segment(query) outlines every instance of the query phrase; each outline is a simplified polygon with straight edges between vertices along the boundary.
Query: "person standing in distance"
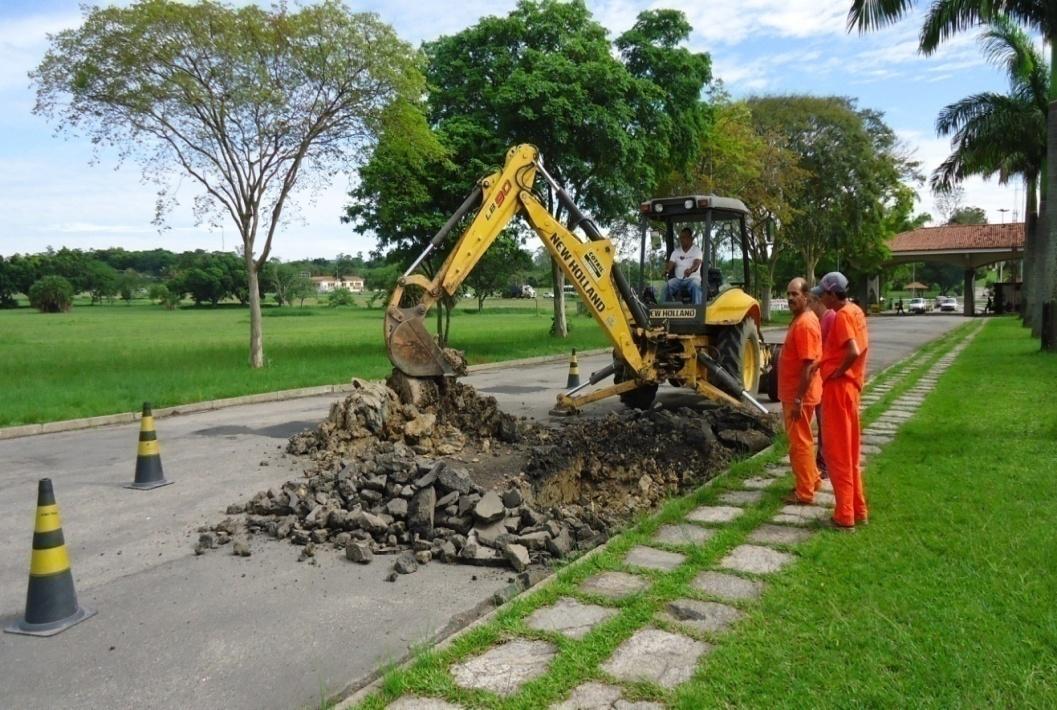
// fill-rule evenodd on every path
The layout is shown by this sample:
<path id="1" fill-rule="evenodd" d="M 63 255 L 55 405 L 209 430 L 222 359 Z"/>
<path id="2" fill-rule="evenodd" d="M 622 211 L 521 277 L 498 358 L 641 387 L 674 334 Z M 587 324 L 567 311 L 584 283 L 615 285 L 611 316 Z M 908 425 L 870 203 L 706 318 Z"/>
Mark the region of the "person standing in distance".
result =
<path id="1" fill-rule="evenodd" d="M 688 292 L 694 305 L 700 305 L 702 301 L 701 268 L 703 261 L 703 254 L 700 248 L 693 243 L 693 234 L 690 228 L 684 226 L 679 235 L 679 246 L 674 249 L 669 258 L 667 265 L 667 272 L 672 274 L 665 287 L 663 295 L 663 301 L 674 301 L 684 289 Z"/>
<path id="2" fill-rule="evenodd" d="M 865 314 L 847 298 L 848 280 L 841 272 L 830 272 L 823 276 L 813 291 L 836 315 L 824 342 L 820 368 L 823 383 L 822 404 L 825 439 L 825 458 L 835 497 L 835 507 L 832 520 L 834 528 L 850 531 L 857 525 L 868 523 L 868 511 L 862 480 L 861 460 L 860 395 L 864 383 L 869 342 Z"/>
<path id="3" fill-rule="evenodd" d="M 806 280 L 798 277 L 791 280 L 787 287 L 787 299 L 793 317 L 781 350 L 778 371 L 778 392 L 783 410 L 783 419 L 789 443 L 789 457 L 795 480 L 795 490 L 785 499 L 786 503 L 806 505 L 814 503 L 814 495 L 820 484 L 820 475 L 816 462 L 815 446 L 811 429 L 811 423 L 816 405 L 820 404 L 822 393 L 822 382 L 816 366 L 822 352 L 821 326 L 815 313 L 807 306 L 809 292 Z"/>

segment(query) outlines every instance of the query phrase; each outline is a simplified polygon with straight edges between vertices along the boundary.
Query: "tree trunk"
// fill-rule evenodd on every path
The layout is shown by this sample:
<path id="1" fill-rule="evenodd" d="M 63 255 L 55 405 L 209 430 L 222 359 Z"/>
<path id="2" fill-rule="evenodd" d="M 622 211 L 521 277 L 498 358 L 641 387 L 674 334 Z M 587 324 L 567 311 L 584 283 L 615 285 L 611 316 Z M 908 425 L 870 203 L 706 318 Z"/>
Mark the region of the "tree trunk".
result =
<path id="1" fill-rule="evenodd" d="M 803 277 L 807 282 L 809 287 L 813 287 L 816 283 L 815 272 L 820 257 L 811 250 L 807 250 L 801 253 L 804 260 L 805 272 Z"/>
<path id="2" fill-rule="evenodd" d="M 553 320 L 550 335 L 564 338 L 568 336 L 568 326 L 566 317 L 564 291 L 564 274 L 552 256 L 551 261 L 553 297 Z M 560 206 L 555 210 L 552 190 L 548 186 L 548 210 L 554 216 L 556 220 L 560 221 L 559 215 L 561 210 Z"/>
<path id="3" fill-rule="evenodd" d="M 552 284 L 554 292 L 553 307 L 553 324 L 551 330 L 551 334 L 555 336 L 564 338 L 568 336 L 568 328 L 565 307 L 564 280 L 564 274 L 559 267 L 556 261 L 552 258 L 551 264 L 552 276 Z"/>
<path id="4" fill-rule="evenodd" d="M 1037 283 L 1041 302 L 1052 304 L 1057 297 L 1057 37 L 1052 36 L 1047 38 L 1051 49 L 1050 69 L 1049 104 L 1047 114 L 1047 142 L 1045 179 L 1042 196 L 1046 206 L 1044 215 L 1040 215 L 1041 223 L 1038 233 L 1041 237 L 1038 252 L 1041 259 L 1040 269 L 1041 277 Z M 1043 342 L 1043 349 L 1057 352 L 1057 338 L 1052 338 L 1050 343 Z M 1051 306 L 1047 311 L 1052 314 L 1055 309 Z M 1053 325 L 1046 324 L 1044 329 Z"/>
<path id="5" fill-rule="evenodd" d="M 255 369 L 264 367 L 263 339 L 261 309 L 261 303 L 258 282 L 258 274 L 255 261 L 252 256 L 252 251 L 247 247 L 245 261 L 247 270 L 250 316 L 250 366 Z"/>
<path id="6" fill-rule="evenodd" d="M 1027 175 L 1025 179 L 1025 248 L 1022 256 L 1021 269 L 1023 285 L 1024 310 L 1023 321 L 1025 325 L 1031 328 L 1033 336 L 1037 337 L 1041 336 L 1041 317 L 1038 294 L 1038 286 L 1035 263 L 1039 259 L 1037 242 L 1038 214 L 1037 193 L 1038 175 Z"/>

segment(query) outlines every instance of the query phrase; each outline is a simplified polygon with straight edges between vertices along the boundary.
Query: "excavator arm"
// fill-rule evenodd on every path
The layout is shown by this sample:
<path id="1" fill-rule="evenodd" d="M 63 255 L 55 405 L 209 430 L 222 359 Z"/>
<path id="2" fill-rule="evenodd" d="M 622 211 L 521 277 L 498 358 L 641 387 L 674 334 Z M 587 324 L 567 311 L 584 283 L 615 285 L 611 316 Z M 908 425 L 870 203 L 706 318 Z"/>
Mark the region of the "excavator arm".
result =
<path id="1" fill-rule="evenodd" d="M 538 235 L 577 291 L 622 358 L 633 371 L 642 371 L 645 364 L 632 336 L 633 327 L 647 328 L 648 322 L 645 312 L 621 274 L 614 266 L 615 248 L 579 210 L 568 195 L 543 169 L 535 146 L 524 144 L 509 149 L 503 169 L 480 180 L 472 193 L 400 279 L 387 307 L 385 319 L 385 336 L 389 358 L 397 368 L 412 377 L 433 377 L 453 374 L 452 366 L 425 327 L 424 319 L 430 308 L 439 300 L 453 295 L 500 233 L 519 213 Z M 474 209 L 478 202 L 481 206 L 432 280 L 414 272 L 430 252 L 441 244 L 452 228 Z M 585 243 L 568 228 L 554 219 L 532 191 L 537 174 L 542 174 L 557 191 L 559 200 L 571 216 L 570 225 L 582 227 L 590 239 Z M 408 287 L 415 287 L 421 291 L 412 305 L 403 305 Z"/>

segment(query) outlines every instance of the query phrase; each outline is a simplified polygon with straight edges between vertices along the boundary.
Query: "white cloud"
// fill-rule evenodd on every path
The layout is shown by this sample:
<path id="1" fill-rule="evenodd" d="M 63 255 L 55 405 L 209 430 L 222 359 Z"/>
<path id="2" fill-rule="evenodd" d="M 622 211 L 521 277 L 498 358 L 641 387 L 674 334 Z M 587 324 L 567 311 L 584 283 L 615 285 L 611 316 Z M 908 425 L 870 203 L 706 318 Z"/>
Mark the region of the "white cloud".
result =
<path id="1" fill-rule="evenodd" d="M 973 177 L 960 184 L 965 191 L 963 205 L 978 207 L 986 210 L 989 222 L 999 223 L 1006 221 L 1023 220 L 1023 184 L 1012 180 L 1009 185 L 1001 185 L 996 181 Z M 928 177 L 950 153 L 949 139 L 930 137 L 917 130 L 896 130 L 897 136 L 914 150 L 914 157 L 921 162 L 921 171 Z M 926 185 L 923 189 L 916 186 L 920 199 L 920 209 L 933 215 L 933 224 L 940 223 L 941 216 L 931 192 Z M 1003 214 L 1002 209 L 1008 210 Z"/>
<path id="2" fill-rule="evenodd" d="M 41 14 L 18 18 L 5 18 L 0 25 L 0 90 L 12 88 L 25 88 L 29 83 L 27 73 L 36 66 L 42 57 L 47 44 L 46 36 L 79 24 L 81 17 L 79 13 L 64 13 L 57 14 Z"/>

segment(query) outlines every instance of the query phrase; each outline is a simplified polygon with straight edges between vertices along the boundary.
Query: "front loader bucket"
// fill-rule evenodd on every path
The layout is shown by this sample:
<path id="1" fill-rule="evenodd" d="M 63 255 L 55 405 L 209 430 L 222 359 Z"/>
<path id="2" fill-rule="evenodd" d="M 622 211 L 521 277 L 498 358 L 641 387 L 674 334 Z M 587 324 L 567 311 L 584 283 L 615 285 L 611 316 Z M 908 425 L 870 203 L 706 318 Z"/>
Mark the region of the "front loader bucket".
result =
<path id="1" fill-rule="evenodd" d="M 396 368 L 410 377 L 436 377 L 453 375 L 454 371 L 433 337 L 424 326 L 425 308 L 421 305 L 408 308 L 390 307 L 385 315 L 385 332 L 387 349 L 389 358 Z"/>

